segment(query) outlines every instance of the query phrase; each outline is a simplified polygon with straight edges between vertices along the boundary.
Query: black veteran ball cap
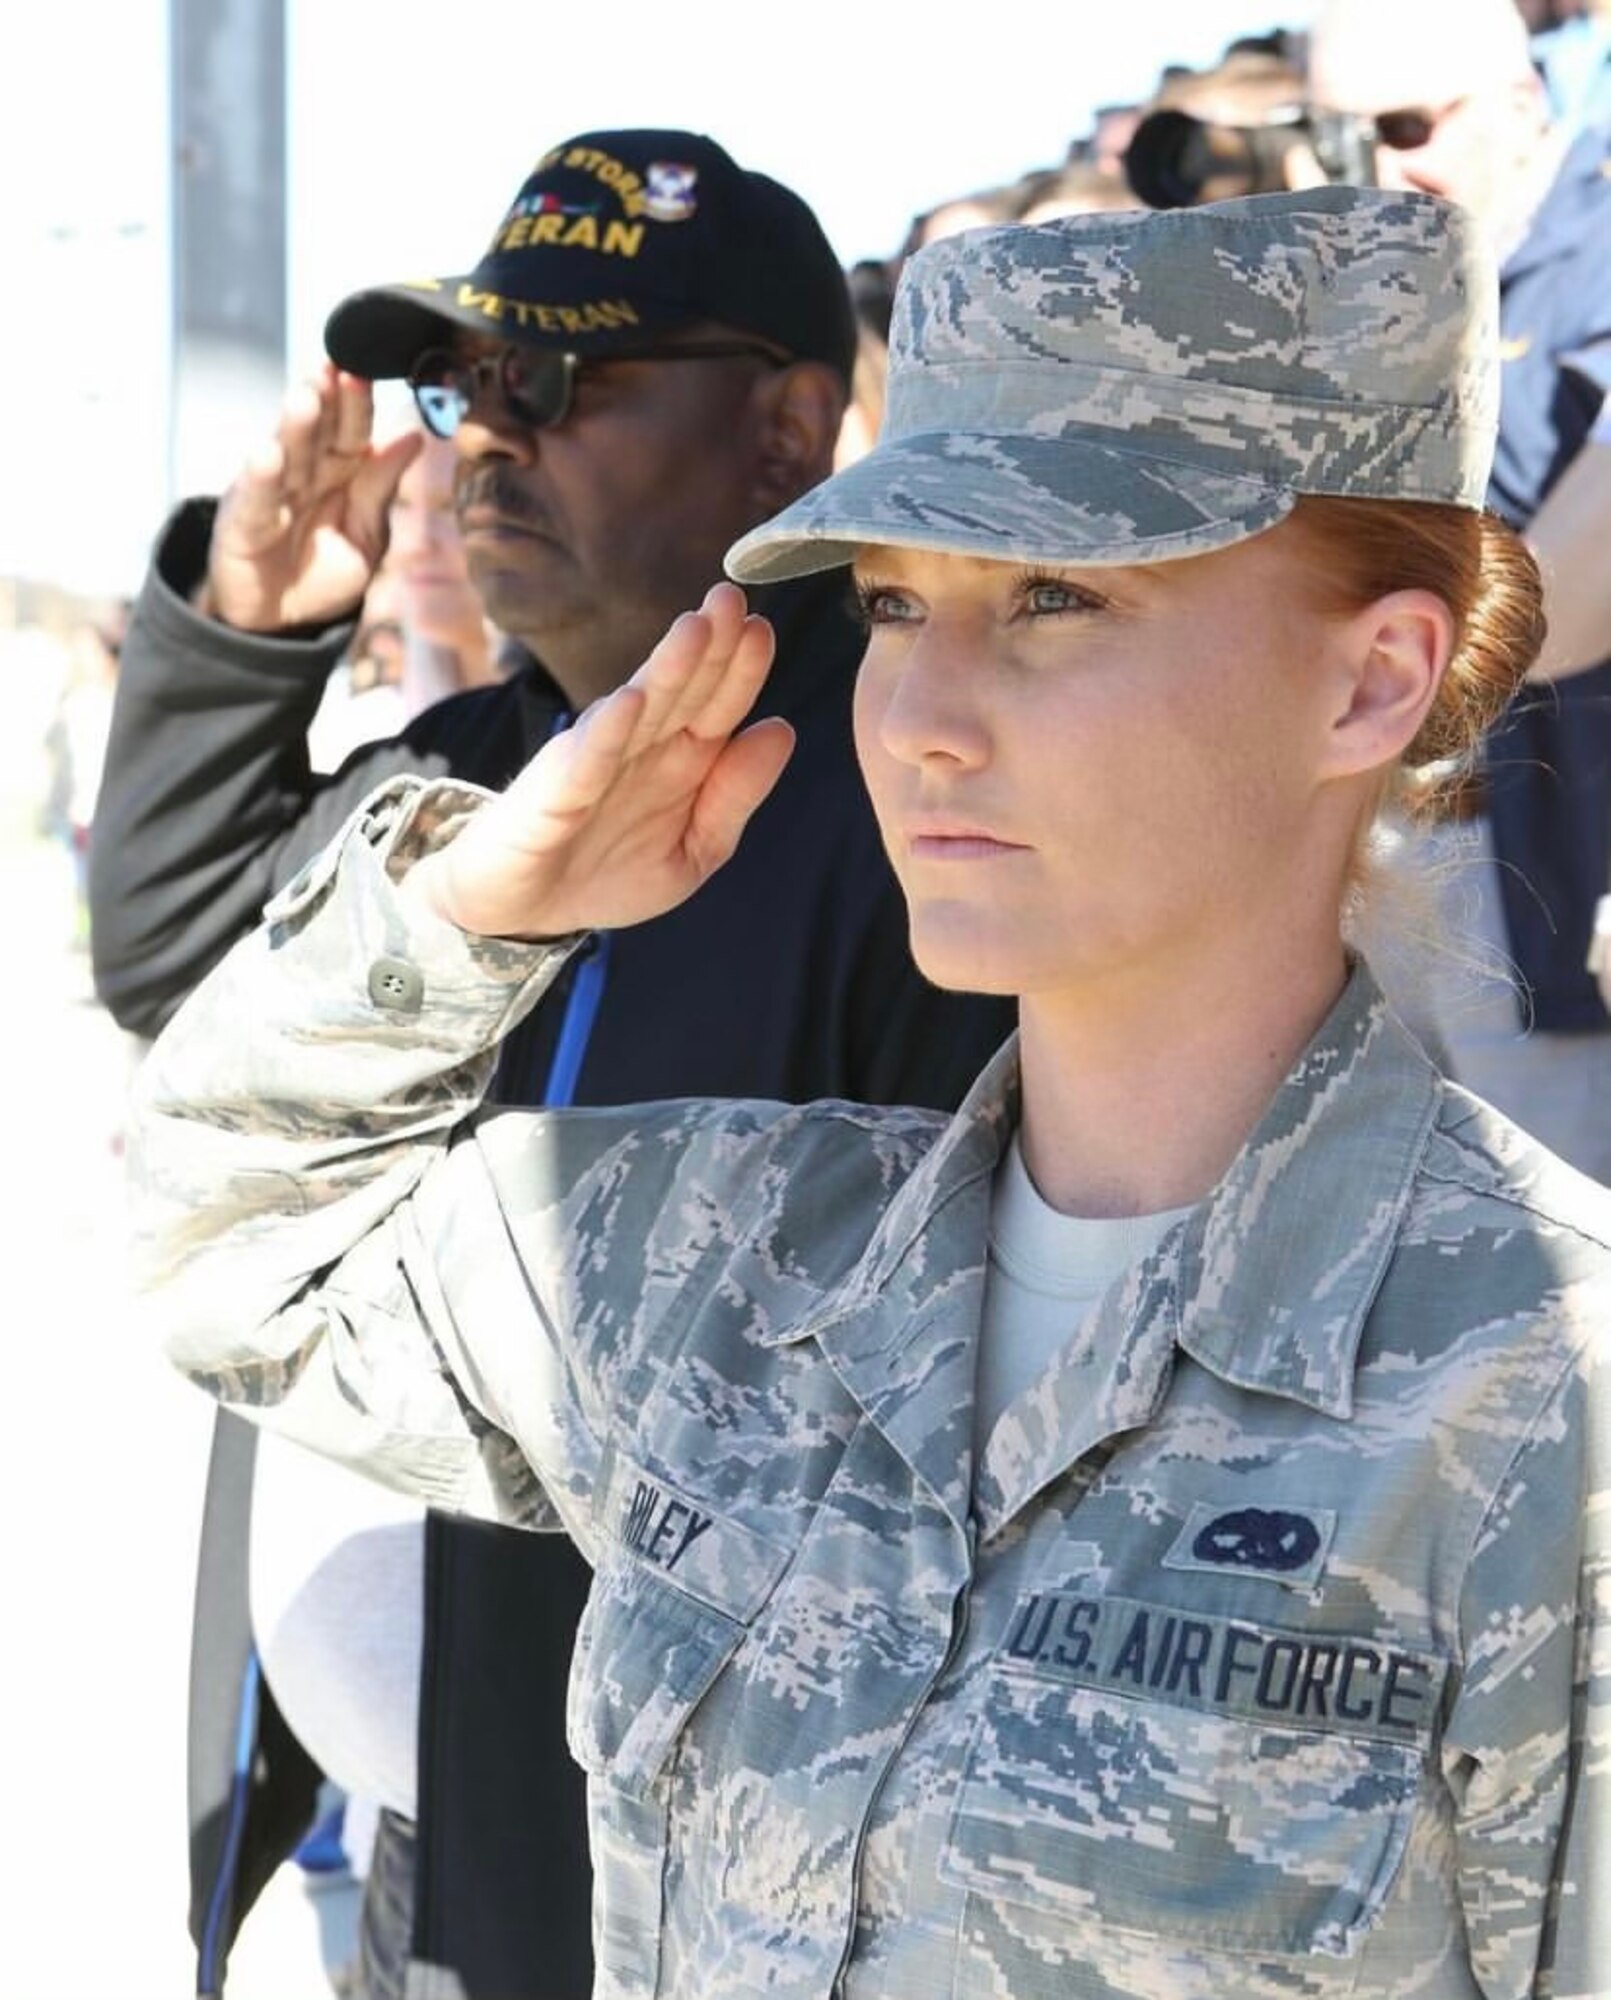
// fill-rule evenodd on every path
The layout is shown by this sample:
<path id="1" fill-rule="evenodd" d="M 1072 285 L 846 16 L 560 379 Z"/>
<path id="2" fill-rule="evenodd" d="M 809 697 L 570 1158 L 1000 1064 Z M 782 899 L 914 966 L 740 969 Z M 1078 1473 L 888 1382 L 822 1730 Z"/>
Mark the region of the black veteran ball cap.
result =
<path id="1" fill-rule="evenodd" d="M 325 326 L 326 350 L 341 369 L 373 380 L 407 376 L 423 351 L 444 345 L 454 326 L 498 338 L 587 354 L 629 350 L 694 322 L 711 321 L 775 344 L 792 357 L 826 362 L 848 382 L 855 349 L 854 323 L 844 275 L 813 212 L 791 189 L 738 165 L 710 138 L 679 130 L 633 130 L 582 134 L 545 154 L 517 194 L 481 260 L 466 274 L 360 290 L 337 306 Z"/>

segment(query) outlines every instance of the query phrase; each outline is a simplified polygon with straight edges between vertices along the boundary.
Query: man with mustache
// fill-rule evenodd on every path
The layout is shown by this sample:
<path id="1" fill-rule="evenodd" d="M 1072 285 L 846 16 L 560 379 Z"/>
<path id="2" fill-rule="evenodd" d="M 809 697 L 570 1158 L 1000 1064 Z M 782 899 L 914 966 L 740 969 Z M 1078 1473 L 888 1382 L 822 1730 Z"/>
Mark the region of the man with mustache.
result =
<path id="1" fill-rule="evenodd" d="M 700 602 L 732 541 L 828 474 L 856 339 L 844 278 L 819 225 L 799 198 L 687 131 L 583 134 L 542 157 L 470 273 L 355 293 L 327 323 L 328 368 L 288 399 L 276 439 L 217 504 L 190 502 L 165 530 L 131 630 L 97 830 L 95 963 L 101 995 L 123 1026 L 148 1035 L 378 783 L 409 770 L 503 785 L 555 728 L 632 673 L 673 615 Z M 605 939 L 509 1044 L 496 1087 L 505 1101 L 619 1103 L 673 1095 L 830 1096 L 951 1106 L 1011 1023 L 1006 1005 L 942 995 L 923 984 L 907 956 L 904 912 L 854 770 L 848 708 L 863 637 L 831 577 L 756 593 L 777 631 L 778 663 L 761 703 L 796 729 L 792 765 L 734 863 L 685 907 L 658 921 Z M 316 1614 L 267 1671 L 296 1690 L 328 1763 L 359 1748 L 385 1805 L 364 1907 L 363 1995 L 559 2000 L 591 1990 L 582 1784 L 562 1751 L 562 1689 L 586 1577 L 562 1540 L 429 1518 L 426 1525 L 417 1761 L 333 1620 L 364 1628 L 367 1603 L 339 1534 L 308 1560 Z M 443 702 L 323 780 L 309 774 L 304 731 L 384 546 L 386 509 L 416 442 L 371 445 L 371 379 L 408 378 L 426 426 L 456 442 L 456 508 L 486 615 L 533 656 L 511 681 Z M 219 1992 L 228 1944 L 250 1898 L 307 1821 L 313 1772 L 267 1697 L 254 1753 L 209 1786 L 202 1747 L 192 1760 L 193 1930 L 202 1949 L 202 1993 Z M 228 1429 L 216 1442 L 202 1590 L 233 1592 L 234 1634 L 199 1615 L 192 1707 L 209 1742 L 240 1741 L 234 1698 L 261 1699 L 244 1644 L 247 1447 Z M 417 1644 L 394 1597 L 388 1663 Z M 264 1455 L 275 1486 L 297 1468 Z"/>

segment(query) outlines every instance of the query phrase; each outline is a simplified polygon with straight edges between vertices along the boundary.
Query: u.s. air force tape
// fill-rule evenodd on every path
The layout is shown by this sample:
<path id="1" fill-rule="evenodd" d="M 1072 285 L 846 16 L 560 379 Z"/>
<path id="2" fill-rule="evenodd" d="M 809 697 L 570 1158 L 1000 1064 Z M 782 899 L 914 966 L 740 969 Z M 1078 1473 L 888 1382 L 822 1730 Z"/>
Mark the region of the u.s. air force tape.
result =
<path id="1" fill-rule="evenodd" d="M 1074 1592 L 1038 1592 L 1022 1598 L 1011 1621 L 1004 1658 L 1046 1676 L 1089 1688 L 1155 1699 L 1202 1711 L 1401 1743 L 1429 1734 L 1448 1663 L 1433 1655 L 1350 1635 L 1298 1632 L 1130 1599 Z"/>

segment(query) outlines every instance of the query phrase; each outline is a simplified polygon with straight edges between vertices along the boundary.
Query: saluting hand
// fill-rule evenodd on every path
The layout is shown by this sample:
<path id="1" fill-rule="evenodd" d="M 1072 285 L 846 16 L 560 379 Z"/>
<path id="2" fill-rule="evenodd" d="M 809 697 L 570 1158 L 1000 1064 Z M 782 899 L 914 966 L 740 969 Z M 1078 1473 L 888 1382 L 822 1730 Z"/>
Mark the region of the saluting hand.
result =
<path id="1" fill-rule="evenodd" d="M 404 878 L 404 894 L 474 934 L 536 939 L 639 923 L 679 905 L 731 856 L 751 814 L 771 791 L 791 752 L 795 732 L 780 718 L 764 719 L 734 734 L 751 708 L 772 662 L 773 634 L 765 619 L 747 615 L 743 592 L 724 582 L 709 591 L 699 612 L 682 614 L 629 682 L 591 705 L 570 730 L 550 740 L 501 796 L 485 806 L 450 844 L 420 863 Z"/>
<path id="2" fill-rule="evenodd" d="M 373 400 L 371 385 L 326 363 L 317 376 L 287 394 L 274 438 L 249 461 L 220 501 L 199 608 L 230 625 L 255 632 L 332 622 L 355 611 L 387 548 L 389 508 L 403 473 L 422 447 L 419 433 L 407 433 L 378 450 L 372 443 Z"/>

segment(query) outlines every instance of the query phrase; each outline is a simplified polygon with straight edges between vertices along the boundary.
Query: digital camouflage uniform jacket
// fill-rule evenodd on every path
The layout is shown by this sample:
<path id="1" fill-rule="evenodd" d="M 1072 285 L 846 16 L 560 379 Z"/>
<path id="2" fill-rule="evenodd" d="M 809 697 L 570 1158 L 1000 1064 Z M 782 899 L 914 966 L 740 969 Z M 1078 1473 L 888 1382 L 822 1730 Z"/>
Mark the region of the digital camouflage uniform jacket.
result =
<path id="1" fill-rule="evenodd" d="M 388 880 L 472 802 L 464 787 L 397 781 L 294 883 L 159 1041 L 142 1079 L 139 1169 L 149 1284 L 175 1360 L 215 1397 L 436 1504 L 539 1525 L 554 1508 L 598 1571 L 573 1670 L 569 1735 L 590 1776 L 601 1996 L 1222 2000 L 1232 1996 L 1583 1996 L 1611 1991 L 1611 1440 L 1606 1389 L 1611 1199 L 1436 1075 L 1360 969 L 1217 1190 L 1112 1288 L 973 1461 L 971 1401 L 992 1174 L 1016 1116 L 1014 1051 L 1003 1051 L 953 1121 L 926 1112 L 695 1102 L 621 1110 L 473 1115 L 498 1039 L 552 975 L 563 950 L 480 941 L 404 911 Z"/>

